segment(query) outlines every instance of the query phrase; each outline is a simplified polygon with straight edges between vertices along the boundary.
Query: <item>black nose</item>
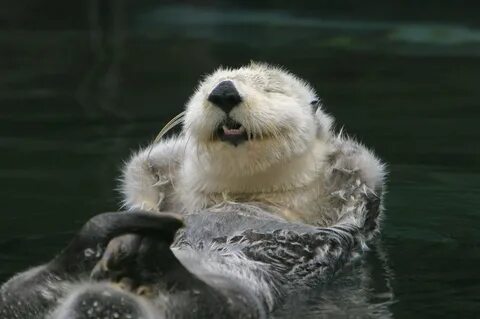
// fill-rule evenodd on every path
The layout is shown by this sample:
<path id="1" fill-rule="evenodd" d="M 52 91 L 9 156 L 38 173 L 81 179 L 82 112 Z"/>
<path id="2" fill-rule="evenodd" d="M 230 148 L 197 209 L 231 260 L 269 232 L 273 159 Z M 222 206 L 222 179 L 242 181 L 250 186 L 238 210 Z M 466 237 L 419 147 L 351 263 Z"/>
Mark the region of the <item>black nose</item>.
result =
<path id="1" fill-rule="evenodd" d="M 228 114 L 232 109 L 242 101 L 242 99 L 234 85 L 232 81 L 226 80 L 228 81 L 223 81 L 216 86 L 213 90 L 208 97 L 208 101 L 209 101 L 221 109 Z"/>

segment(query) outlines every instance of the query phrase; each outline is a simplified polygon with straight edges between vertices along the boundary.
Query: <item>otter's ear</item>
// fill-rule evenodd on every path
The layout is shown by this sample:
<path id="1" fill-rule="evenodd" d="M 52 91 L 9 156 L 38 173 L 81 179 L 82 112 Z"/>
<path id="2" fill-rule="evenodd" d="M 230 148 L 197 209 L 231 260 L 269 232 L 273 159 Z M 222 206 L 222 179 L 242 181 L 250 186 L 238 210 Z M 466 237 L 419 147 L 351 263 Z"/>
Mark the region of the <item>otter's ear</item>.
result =
<path id="1" fill-rule="evenodd" d="M 320 105 L 320 101 L 319 99 L 315 99 L 311 101 L 310 104 L 312 108 L 314 114 L 317 111 Z"/>

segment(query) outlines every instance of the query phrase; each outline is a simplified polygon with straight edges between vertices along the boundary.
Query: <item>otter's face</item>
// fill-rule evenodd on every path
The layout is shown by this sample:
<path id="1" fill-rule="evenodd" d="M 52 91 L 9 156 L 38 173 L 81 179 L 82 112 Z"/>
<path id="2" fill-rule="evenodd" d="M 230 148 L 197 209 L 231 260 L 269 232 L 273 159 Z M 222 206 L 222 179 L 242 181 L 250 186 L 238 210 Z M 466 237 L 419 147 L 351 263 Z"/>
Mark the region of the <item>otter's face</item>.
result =
<path id="1" fill-rule="evenodd" d="M 238 69 L 221 69 L 208 76 L 199 86 L 187 105 L 184 129 L 186 136 L 195 142 L 204 154 L 211 155 L 210 160 L 223 162 L 218 167 L 227 167 L 231 171 L 243 170 L 243 173 L 252 173 L 264 169 L 273 164 L 305 152 L 314 140 L 316 132 L 316 122 L 312 105 L 316 104 L 318 99 L 308 84 L 289 73 L 279 69 L 265 65 L 252 64 Z"/>

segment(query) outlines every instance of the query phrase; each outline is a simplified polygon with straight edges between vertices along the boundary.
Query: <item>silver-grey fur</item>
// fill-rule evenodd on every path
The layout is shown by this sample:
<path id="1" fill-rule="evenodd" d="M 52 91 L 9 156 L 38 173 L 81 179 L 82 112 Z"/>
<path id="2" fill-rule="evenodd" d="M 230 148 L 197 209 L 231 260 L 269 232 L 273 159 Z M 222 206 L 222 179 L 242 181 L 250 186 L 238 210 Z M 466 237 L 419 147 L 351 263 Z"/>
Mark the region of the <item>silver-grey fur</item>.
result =
<path id="1" fill-rule="evenodd" d="M 272 98 L 272 106 L 288 101 L 299 105 L 276 110 L 304 120 L 305 127 L 296 126 L 288 137 L 277 134 L 274 126 L 270 138 L 249 141 L 246 150 L 256 150 L 259 162 L 248 163 L 249 155 L 217 142 L 206 147 L 224 154 L 211 169 L 223 169 L 227 175 L 227 184 L 236 187 L 228 196 L 223 197 L 221 178 L 195 181 L 196 177 L 188 167 L 179 168 L 180 161 L 197 160 L 198 151 L 188 155 L 189 134 L 165 141 L 154 147 L 151 154 L 148 149 L 135 155 L 126 167 L 123 189 L 127 208 L 155 211 L 178 207 L 184 217 L 185 226 L 177 233 L 170 250 L 160 249 L 158 264 L 173 265 L 183 271 L 180 277 L 164 277 L 160 271 L 151 283 L 154 287 L 153 295 L 149 299 L 117 288 L 110 282 L 93 280 L 88 278 L 110 239 L 123 233 L 134 232 L 158 221 L 157 228 L 169 222 L 164 231 L 178 228 L 173 217 L 139 215 L 140 222 L 135 225 L 137 215 L 128 213 L 119 214 L 122 232 L 111 230 L 117 219 L 115 215 L 100 215 L 87 223 L 68 247 L 51 262 L 15 276 L 0 288 L 0 317 L 5 319 L 118 318 L 263 318 L 276 309 L 287 296 L 310 289 L 328 281 L 340 270 L 367 249 L 367 244 L 379 232 L 384 186 L 384 166 L 367 148 L 341 134 L 335 135 L 331 129 L 332 119 L 319 108 L 314 114 L 308 107 L 314 93 L 308 85 L 292 75 L 271 67 L 254 65 L 234 71 L 221 70 L 206 84 L 207 88 L 223 76 L 255 78 L 268 88 L 274 82 L 276 90 L 296 90 L 293 95 Z M 213 126 L 200 121 L 205 96 L 198 90 L 192 101 L 186 129 L 196 128 L 198 143 L 209 136 Z M 275 115 L 255 104 L 268 92 L 252 92 L 250 105 L 256 112 L 257 119 L 275 120 Z M 259 176 L 259 189 L 245 196 L 241 182 L 243 170 Z M 228 159 L 238 157 L 234 172 L 230 172 Z M 272 181 L 283 172 L 280 188 Z M 248 118 L 249 114 L 238 111 L 237 120 Z M 187 185 L 197 185 L 196 195 L 186 194 L 192 189 Z M 212 186 L 207 193 L 201 188 L 206 184 Z M 246 185 L 254 185 L 256 179 L 247 180 Z M 170 171 L 179 169 L 172 180 Z M 175 185 L 175 181 L 188 182 L 184 185 Z M 163 237 L 158 243 L 171 242 Z M 244 90 L 253 89 L 248 82 Z M 279 155 L 290 154 L 287 159 Z M 164 283 L 174 281 L 170 287 Z M 263 175 L 264 169 L 272 172 Z"/>
<path id="2" fill-rule="evenodd" d="M 339 195 L 338 199 L 351 206 L 335 225 L 326 228 L 285 221 L 269 211 L 276 208 L 256 203 L 226 203 L 185 217 L 186 227 L 178 233 L 172 249 L 177 257 L 187 269 L 216 290 L 224 291 L 235 285 L 235 291 L 244 293 L 246 302 L 232 312 L 222 312 L 221 318 L 231 317 L 260 318 L 271 312 L 286 295 L 313 287 L 330 279 L 338 271 L 366 249 L 366 242 L 377 232 L 380 209 L 380 199 L 362 186 L 353 183 L 347 193 Z M 169 292 L 159 287 L 153 300 L 115 289 L 108 283 L 94 283 L 87 280 L 88 268 L 77 277 L 67 273 L 57 273 L 47 265 L 22 273 L 2 286 L 0 312 L 1 318 L 55 318 L 72 318 L 72 311 L 80 311 L 77 318 L 102 318 L 106 313 L 114 316 L 110 306 L 117 310 L 118 318 L 143 318 L 150 319 L 167 317 L 196 318 L 195 314 L 184 312 L 185 302 L 192 302 L 187 307 L 212 307 L 188 296 Z M 337 182 L 356 181 L 356 171 L 349 169 L 331 171 Z M 105 299 L 105 295 L 116 296 L 113 300 L 122 299 L 124 309 L 115 301 L 110 305 Z M 85 252 L 97 251 L 98 246 L 85 248 Z M 87 310 L 77 310 L 83 302 Z M 97 309 L 100 302 L 105 302 L 101 309 Z"/>

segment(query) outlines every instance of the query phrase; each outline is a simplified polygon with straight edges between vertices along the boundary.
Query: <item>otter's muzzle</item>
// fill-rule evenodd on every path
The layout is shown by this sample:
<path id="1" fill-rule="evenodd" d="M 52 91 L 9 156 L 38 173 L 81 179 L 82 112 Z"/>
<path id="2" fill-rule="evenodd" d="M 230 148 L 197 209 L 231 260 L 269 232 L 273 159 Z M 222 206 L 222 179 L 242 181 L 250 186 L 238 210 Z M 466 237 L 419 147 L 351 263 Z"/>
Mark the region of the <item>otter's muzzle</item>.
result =
<path id="1" fill-rule="evenodd" d="M 242 102 L 242 99 L 239 93 L 235 87 L 232 81 L 228 80 L 219 83 L 212 91 L 208 97 L 208 101 L 212 103 L 228 114 L 233 108 Z"/>

